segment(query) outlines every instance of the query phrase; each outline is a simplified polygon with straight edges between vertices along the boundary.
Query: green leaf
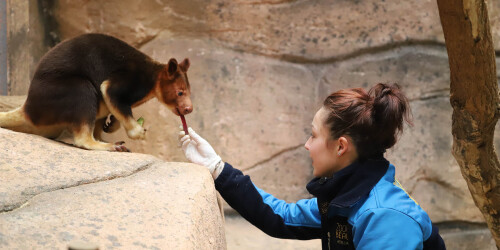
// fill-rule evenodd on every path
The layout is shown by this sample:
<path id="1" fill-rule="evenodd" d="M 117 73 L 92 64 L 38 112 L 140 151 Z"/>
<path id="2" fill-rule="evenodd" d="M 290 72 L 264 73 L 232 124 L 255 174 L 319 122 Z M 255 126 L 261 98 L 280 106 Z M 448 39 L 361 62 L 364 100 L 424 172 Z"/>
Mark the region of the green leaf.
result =
<path id="1" fill-rule="evenodd" d="M 142 117 L 141 117 L 136 121 L 142 126 L 143 126 L 145 119 Z"/>

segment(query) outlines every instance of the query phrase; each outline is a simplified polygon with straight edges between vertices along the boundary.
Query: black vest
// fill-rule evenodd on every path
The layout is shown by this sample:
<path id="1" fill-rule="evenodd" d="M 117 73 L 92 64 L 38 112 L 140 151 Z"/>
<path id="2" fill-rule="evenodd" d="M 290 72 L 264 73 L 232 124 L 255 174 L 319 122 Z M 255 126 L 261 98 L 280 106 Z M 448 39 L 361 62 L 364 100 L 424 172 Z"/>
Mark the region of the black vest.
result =
<path id="1" fill-rule="evenodd" d="M 313 195 L 317 197 L 319 209 L 321 215 L 322 233 L 322 249 L 342 249 L 340 250 L 354 249 L 352 230 L 352 225 L 349 224 L 347 216 L 335 214 L 336 208 L 348 208 L 353 206 L 368 195 L 372 189 L 385 174 L 390 163 L 382 157 L 356 162 L 335 173 L 333 177 L 329 178 L 314 178 L 307 186 L 308 191 Z"/>
<path id="2" fill-rule="evenodd" d="M 307 186 L 308 191 L 313 195 L 317 197 L 318 205 L 321 216 L 322 234 L 322 249 L 355 249 L 353 242 L 352 225 L 349 224 L 347 214 L 343 215 L 338 211 L 344 211 L 354 206 L 368 196 L 370 192 L 388 170 L 389 162 L 382 157 L 355 162 L 334 174 L 332 178 L 314 178 Z M 432 225 L 432 231 L 430 236 L 427 240 L 423 242 L 424 249 L 437 249 L 442 250 L 446 249 L 444 242 L 438 232 L 438 228 Z"/>

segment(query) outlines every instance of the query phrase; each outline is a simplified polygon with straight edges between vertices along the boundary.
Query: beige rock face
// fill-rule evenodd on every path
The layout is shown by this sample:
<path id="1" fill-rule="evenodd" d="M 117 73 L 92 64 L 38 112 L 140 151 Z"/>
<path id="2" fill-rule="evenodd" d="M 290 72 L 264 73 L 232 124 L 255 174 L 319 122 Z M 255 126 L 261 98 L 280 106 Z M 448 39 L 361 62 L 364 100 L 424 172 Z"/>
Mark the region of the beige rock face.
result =
<path id="1" fill-rule="evenodd" d="M 404 46 L 389 50 L 385 50 L 356 57 L 326 66 L 321 79 L 320 90 L 320 98 L 323 99 L 331 92 L 343 88 L 363 87 L 367 90 L 376 83 L 380 82 L 385 83 L 398 83 L 401 87 L 410 101 L 431 99 L 435 97 L 445 96 L 449 96 L 449 74 L 448 61 L 446 51 L 439 46 Z"/>
<path id="2" fill-rule="evenodd" d="M 23 134 L 0 129 L 0 156 L 0 249 L 29 249 L 66 248 L 71 242 L 78 241 L 91 242 L 103 249 L 121 248 L 126 249 L 225 249 L 225 240 L 223 219 L 218 206 L 212 177 L 204 167 L 187 163 L 168 163 L 148 155 L 127 153 L 87 151 L 36 136 Z"/>
<path id="3" fill-rule="evenodd" d="M 0 112 L 3 112 L 12 110 L 23 105 L 26 99 L 26 96 L 2 96 L 0 99 Z"/>
<path id="4" fill-rule="evenodd" d="M 395 3 L 390 1 L 367 0 L 363 1 L 340 1 L 318 0 L 309 1 L 295 0 L 275 0 L 271 1 L 255 0 L 238 1 L 226 0 L 219 1 L 207 0 L 172 1 L 79 1 L 60 0 L 55 15 L 59 22 L 61 34 L 64 38 L 87 32 L 100 32 L 113 34 L 135 45 L 143 44 L 152 39 L 162 31 L 167 30 L 178 36 L 189 36 L 194 37 L 207 36 L 222 42 L 226 46 L 236 50 L 299 61 L 321 61 L 333 58 L 341 58 L 372 49 L 416 42 L 437 43 L 444 43 L 436 2 L 429 0 L 414 0 Z M 497 18 L 500 6 L 497 1 L 489 1 L 493 31 L 496 48 L 500 48 L 500 34 L 496 28 L 499 24 Z"/>
<path id="5" fill-rule="evenodd" d="M 289 201 L 294 201 L 311 196 L 305 188 L 308 182 L 313 178 L 312 173 L 311 161 L 308 152 L 301 144 L 298 148 L 278 154 L 271 159 L 261 163 L 252 168 L 244 172 L 251 176 L 253 182 L 260 188 L 280 199 L 283 199 Z"/>
<path id="6" fill-rule="evenodd" d="M 1 128 L 0 137 L 2 144 L 0 163 L 3 182 L 0 187 L 0 211 L 7 211 L 17 208 L 34 196 L 42 193 L 84 184 L 107 180 L 129 175 L 148 167 L 159 160 L 152 156 L 140 154 L 112 154 L 105 152 L 81 150 L 74 147 L 37 136 L 12 132 Z"/>

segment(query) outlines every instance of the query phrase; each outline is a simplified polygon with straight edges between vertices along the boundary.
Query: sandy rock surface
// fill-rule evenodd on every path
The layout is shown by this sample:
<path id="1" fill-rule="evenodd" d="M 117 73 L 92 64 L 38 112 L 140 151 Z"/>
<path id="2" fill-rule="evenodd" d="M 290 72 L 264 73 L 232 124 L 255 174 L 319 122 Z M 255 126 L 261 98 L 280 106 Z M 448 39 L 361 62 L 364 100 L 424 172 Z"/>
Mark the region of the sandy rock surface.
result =
<path id="1" fill-rule="evenodd" d="M 165 162 L 155 157 L 143 154 L 89 151 L 36 136 L 0 129 L 0 228 L 0 249 L 41 249 L 54 248 L 61 249 L 75 241 L 91 242 L 105 249 L 121 248 L 126 249 L 224 249 L 226 244 L 222 214 L 217 202 L 217 197 L 212 178 L 205 168 L 195 164 L 174 162 Z"/>

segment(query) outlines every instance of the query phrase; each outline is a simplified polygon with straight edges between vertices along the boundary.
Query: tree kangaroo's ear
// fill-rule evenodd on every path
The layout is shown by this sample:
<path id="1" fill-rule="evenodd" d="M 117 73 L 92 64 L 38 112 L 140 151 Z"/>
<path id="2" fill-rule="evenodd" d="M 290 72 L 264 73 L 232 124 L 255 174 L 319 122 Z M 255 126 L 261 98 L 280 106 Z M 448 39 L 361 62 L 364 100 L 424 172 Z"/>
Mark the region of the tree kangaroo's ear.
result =
<path id="1" fill-rule="evenodd" d="M 179 65 L 180 69 L 184 72 L 188 72 L 187 71 L 190 66 L 190 60 L 187 58 L 185 58 Z"/>
<path id="2" fill-rule="evenodd" d="M 175 78 L 175 73 L 176 73 L 178 68 L 178 64 L 175 58 L 171 58 L 168 63 L 167 69 L 167 73 L 168 79 L 172 80 L 173 79 Z"/>

